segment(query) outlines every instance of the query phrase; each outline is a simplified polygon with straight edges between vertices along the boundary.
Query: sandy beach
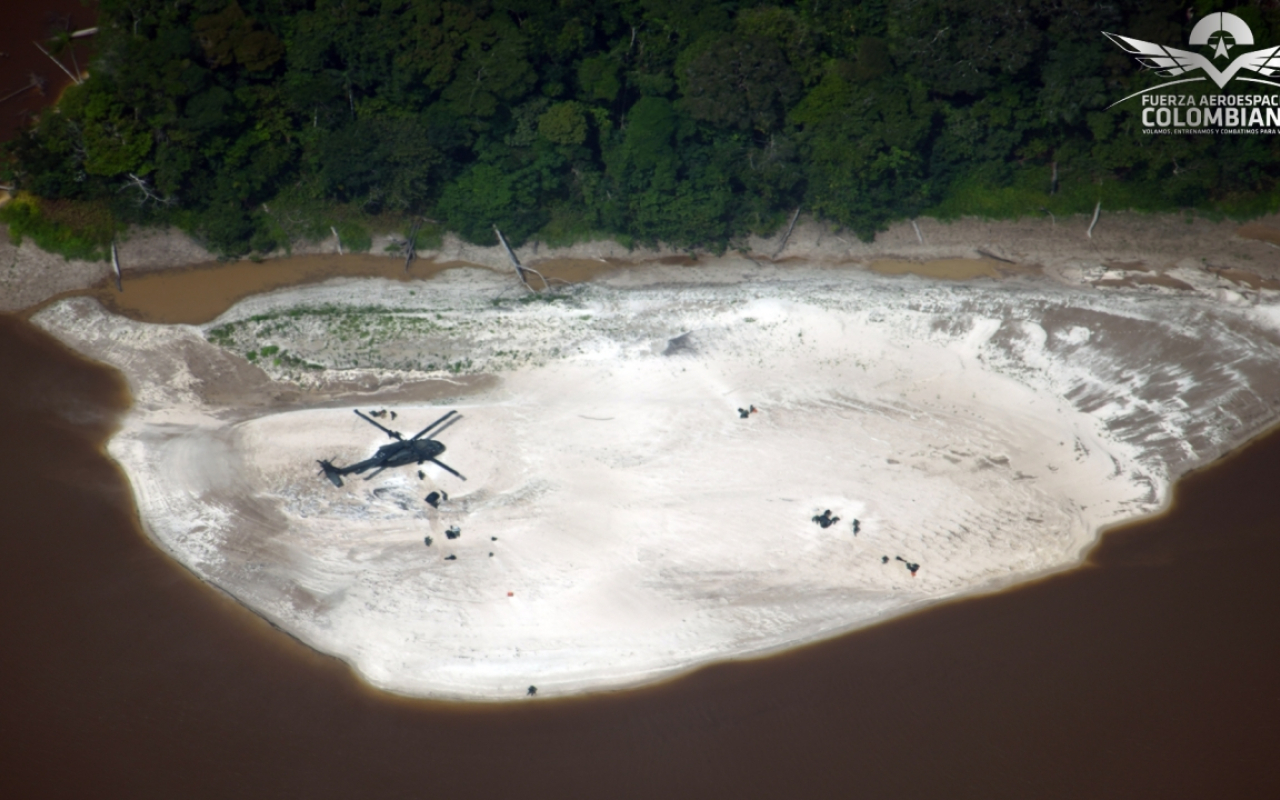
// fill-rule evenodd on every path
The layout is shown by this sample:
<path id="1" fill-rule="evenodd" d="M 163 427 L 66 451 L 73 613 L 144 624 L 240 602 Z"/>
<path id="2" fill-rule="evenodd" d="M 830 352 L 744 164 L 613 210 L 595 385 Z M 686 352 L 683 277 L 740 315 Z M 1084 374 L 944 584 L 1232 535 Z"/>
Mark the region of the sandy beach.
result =
<path id="1" fill-rule="evenodd" d="M 427 282 L 343 279 L 251 297 L 203 326 L 144 324 L 111 314 L 90 298 L 60 300 L 32 318 L 69 345 L 124 372 L 135 404 L 109 448 L 131 477 L 142 520 L 153 539 L 192 571 L 310 645 L 344 659 L 380 689 L 421 696 L 490 700 L 607 690 L 649 681 L 715 660 L 755 655 L 848 630 L 945 599 L 1002 586 L 1078 563 L 1103 526 L 1158 510 L 1178 475 L 1225 452 L 1275 419 L 1280 403 L 1280 308 L 1267 282 L 1276 263 L 1244 259 L 1266 241 L 1240 237 L 1237 255 L 1206 262 L 1093 264 L 1076 252 L 1033 267 L 996 248 L 945 269 L 1000 270 L 1007 280 L 948 281 L 893 275 L 819 259 L 774 264 L 749 255 L 702 259 L 695 270 L 668 254 L 637 269 L 616 263 L 596 280 L 541 297 L 524 296 L 499 263 L 449 270 Z M 409 435 L 453 408 L 461 419 L 438 435 L 465 482 L 431 464 L 392 470 L 336 488 L 318 474 L 317 458 L 344 464 L 367 457 L 390 439 L 350 411 L 387 409 L 382 423 Z M 811 520 L 828 508 L 841 520 L 826 529 Z M 1248 271 L 1258 286 L 1220 274 L 1225 269 Z M 431 490 L 449 493 L 437 509 L 422 500 Z"/>

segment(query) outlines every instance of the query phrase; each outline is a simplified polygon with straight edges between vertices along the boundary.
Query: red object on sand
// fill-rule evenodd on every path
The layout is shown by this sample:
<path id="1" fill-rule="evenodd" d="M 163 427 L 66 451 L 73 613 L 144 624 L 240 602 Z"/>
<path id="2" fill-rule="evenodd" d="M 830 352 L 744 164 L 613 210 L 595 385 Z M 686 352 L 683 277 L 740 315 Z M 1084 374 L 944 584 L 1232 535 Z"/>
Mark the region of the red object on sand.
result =
<path id="1" fill-rule="evenodd" d="M 507 596 L 509 597 L 511 597 L 515 594 L 511 591 L 508 591 Z"/>

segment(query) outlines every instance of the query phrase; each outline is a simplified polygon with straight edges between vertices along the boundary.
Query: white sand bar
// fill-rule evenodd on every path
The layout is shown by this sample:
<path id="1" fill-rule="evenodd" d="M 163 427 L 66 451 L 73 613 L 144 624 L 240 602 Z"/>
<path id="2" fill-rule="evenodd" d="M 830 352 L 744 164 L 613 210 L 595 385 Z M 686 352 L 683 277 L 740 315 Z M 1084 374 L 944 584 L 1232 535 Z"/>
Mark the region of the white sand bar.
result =
<path id="1" fill-rule="evenodd" d="M 575 287 L 556 302 L 520 302 L 510 279 L 477 270 L 454 270 L 427 284 L 344 281 L 253 298 L 204 328 L 145 325 L 110 316 L 89 300 L 66 301 L 41 312 L 36 322 L 128 376 L 136 405 L 109 448 L 130 475 L 148 533 L 187 567 L 312 646 L 345 659 L 375 686 L 406 694 L 483 700 L 607 689 L 653 679 L 714 660 L 764 652 L 860 626 L 947 597 L 999 586 L 1076 563 L 1104 525 L 1153 511 L 1166 500 L 1171 480 L 1274 420 L 1280 395 L 1280 341 L 1276 308 L 1159 291 L 1106 294 L 1037 282 L 944 284 L 844 270 L 773 269 L 732 262 L 712 269 L 623 272 L 599 284 Z M 232 351 L 272 344 L 309 362 L 337 368 L 367 368 L 386 385 L 465 372 L 496 374 L 486 387 L 427 402 L 385 402 L 375 395 L 342 404 L 308 404 L 306 386 L 321 386 L 339 370 L 305 372 L 298 402 L 246 408 L 207 399 L 235 358 L 204 339 L 230 323 Z M 319 457 L 344 464 L 367 457 L 389 438 L 350 413 L 355 404 L 397 412 L 381 422 L 408 435 L 455 407 L 462 418 L 441 433 L 445 461 L 468 477 L 465 482 L 432 465 L 398 468 L 336 488 L 316 473 Z M 827 508 L 842 520 L 825 530 L 810 520 Z M 435 488 L 450 496 L 437 510 L 422 501 Z M 921 565 L 914 578 L 899 558 Z"/>

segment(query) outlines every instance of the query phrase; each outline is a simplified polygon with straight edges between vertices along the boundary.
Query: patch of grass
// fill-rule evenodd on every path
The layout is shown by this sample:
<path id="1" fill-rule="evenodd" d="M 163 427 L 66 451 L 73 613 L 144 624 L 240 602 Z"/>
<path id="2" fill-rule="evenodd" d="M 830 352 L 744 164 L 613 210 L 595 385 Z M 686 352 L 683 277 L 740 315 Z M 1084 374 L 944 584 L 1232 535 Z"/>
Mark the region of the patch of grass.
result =
<path id="1" fill-rule="evenodd" d="M 1280 211 L 1280 192 L 1262 192 L 1234 195 L 1216 200 L 1204 200 L 1204 192 L 1172 189 L 1168 180 L 1117 179 L 1112 177 L 1095 178 L 1085 174 L 1061 176 L 1057 193 L 1049 194 L 1049 171 L 1042 165 L 1015 169 L 997 176 L 980 170 L 955 182 L 940 203 L 922 214 L 944 220 L 973 216 L 991 219 L 1008 219 L 1042 215 L 1047 211 L 1056 215 L 1091 214 L 1099 200 L 1106 211 L 1126 210 L 1144 213 L 1186 213 L 1189 220 L 1199 216 L 1215 220 L 1227 218 L 1240 221 Z"/>
<path id="2" fill-rule="evenodd" d="M 1049 194 L 1049 172 L 1043 165 L 1012 170 L 1001 179 L 980 170 L 954 183 L 943 202 L 924 213 L 942 219 L 955 219 L 962 216 L 975 216 L 991 219 L 1005 219 L 1041 215 L 1047 211 L 1056 215 L 1091 214 L 1097 202 L 1101 201 L 1104 208 L 1112 211 L 1129 210 L 1144 212 L 1175 211 L 1184 205 L 1169 194 L 1146 182 L 1133 180 L 1122 181 L 1112 178 L 1095 179 L 1086 175 L 1073 176 L 1069 173 L 1062 176 L 1056 193 Z"/>
<path id="3" fill-rule="evenodd" d="M 206 337 L 210 343 L 228 348 L 232 344 L 232 340 L 234 328 L 234 323 L 208 330 Z"/>
<path id="4" fill-rule="evenodd" d="M 1280 212 L 1280 191 L 1273 191 L 1269 193 L 1252 193 L 1245 195 L 1229 196 L 1215 203 L 1213 210 L 1228 218 L 1238 222 Z M 1207 212 L 1204 216 L 1213 216 Z"/>
<path id="5" fill-rule="evenodd" d="M 24 237 L 29 237 L 42 249 L 62 255 L 66 258 L 94 261 L 105 261 L 109 259 L 109 248 L 116 229 L 115 222 L 107 203 L 93 201 L 45 200 L 20 192 L 16 197 L 0 209 L 0 221 L 8 224 L 10 237 L 14 244 L 21 244 Z"/>
<path id="6" fill-rule="evenodd" d="M 536 303 L 553 303 L 565 301 L 566 295 L 555 293 L 551 291 L 543 291 L 541 292 L 527 292 L 514 302 L 526 305 Z"/>
<path id="7" fill-rule="evenodd" d="M 422 224 L 418 231 L 415 246 L 417 250 L 437 250 L 442 248 L 445 229 L 441 224 L 427 222 Z M 404 235 L 406 240 L 412 229 L 412 222 L 404 227 Z"/>
<path id="8" fill-rule="evenodd" d="M 355 252 L 368 252 L 372 246 L 372 235 L 368 227 L 360 222 L 353 219 L 346 219 L 337 222 L 332 226 L 337 229 L 344 251 Z"/>
<path id="9" fill-rule="evenodd" d="M 301 369 L 321 371 L 326 368 L 321 365 L 313 363 L 292 354 L 286 352 L 282 352 L 279 357 L 274 360 L 275 365 L 295 369 Z"/>

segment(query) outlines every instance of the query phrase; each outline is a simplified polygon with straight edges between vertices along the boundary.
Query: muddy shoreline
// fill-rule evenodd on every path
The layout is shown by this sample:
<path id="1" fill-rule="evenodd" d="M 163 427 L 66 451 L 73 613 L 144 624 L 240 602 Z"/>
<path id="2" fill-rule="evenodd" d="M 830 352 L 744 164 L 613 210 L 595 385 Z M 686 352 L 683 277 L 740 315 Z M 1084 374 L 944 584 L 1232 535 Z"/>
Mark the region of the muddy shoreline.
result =
<path id="1" fill-rule="evenodd" d="M 876 262 L 893 262 L 892 271 L 912 271 L 910 263 L 947 260 L 982 261 L 950 271 L 933 267 L 923 274 L 939 278 L 999 277 L 1040 274 L 1050 281 L 1108 289 L 1170 289 L 1181 292 L 1199 283 L 1246 295 L 1280 290 L 1280 214 L 1241 225 L 1176 215 L 1108 214 L 1104 212 L 1091 238 L 1087 234 L 1089 219 L 1086 215 L 1051 220 L 1042 216 L 996 222 L 971 218 L 948 222 L 927 219 L 898 223 L 869 243 L 822 223 L 803 219 L 783 246 L 781 230 L 769 238 L 752 237 L 723 256 L 662 247 L 628 249 L 610 240 L 586 242 L 563 248 L 548 248 L 532 242 L 516 250 L 521 262 L 557 279 L 574 282 L 631 266 L 693 267 L 722 263 L 725 258 L 744 258 L 757 264 L 802 263 L 833 266 L 870 267 Z M 454 266 L 473 265 L 515 274 L 501 247 L 477 247 L 449 235 L 439 250 L 424 250 L 406 273 L 400 255 L 383 254 L 392 237 L 376 236 L 370 253 L 338 255 L 335 240 L 305 243 L 257 263 L 241 261 L 238 267 L 250 271 L 290 262 L 314 261 L 312 280 L 340 275 L 422 278 Z M 27 312 L 56 297 L 93 291 L 110 307 L 115 287 L 110 263 L 68 260 L 41 250 L 28 240 L 16 247 L 7 237 L 0 237 L 0 311 Z M 170 270 L 217 270 L 220 262 L 183 232 L 149 229 L 131 231 L 118 246 L 126 293 L 132 278 Z M 296 285 L 309 279 L 293 273 L 268 288 Z M 1187 280 L 1186 275 L 1203 276 L 1203 281 Z"/>

